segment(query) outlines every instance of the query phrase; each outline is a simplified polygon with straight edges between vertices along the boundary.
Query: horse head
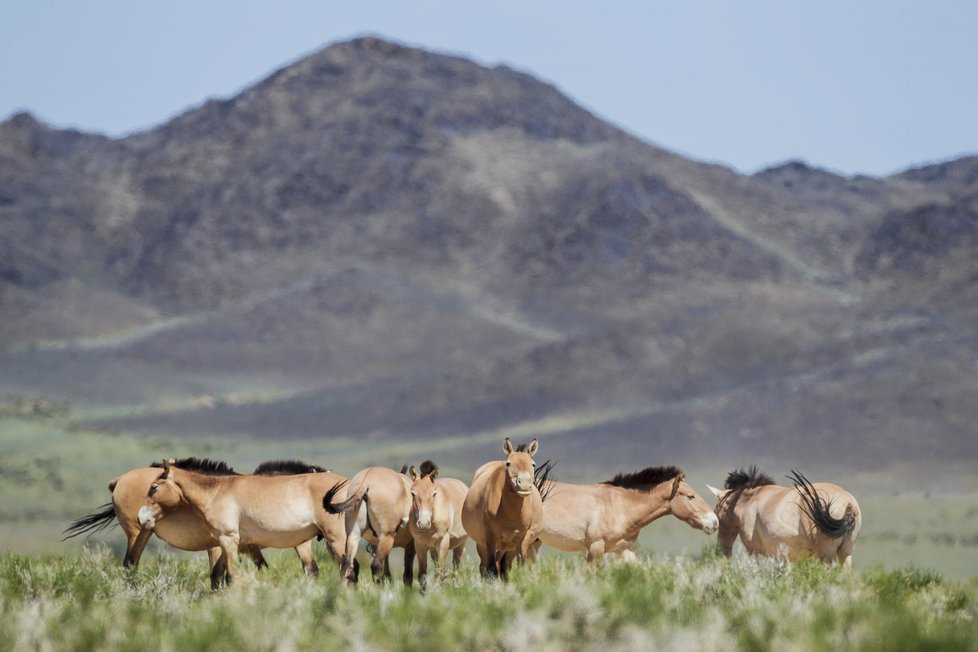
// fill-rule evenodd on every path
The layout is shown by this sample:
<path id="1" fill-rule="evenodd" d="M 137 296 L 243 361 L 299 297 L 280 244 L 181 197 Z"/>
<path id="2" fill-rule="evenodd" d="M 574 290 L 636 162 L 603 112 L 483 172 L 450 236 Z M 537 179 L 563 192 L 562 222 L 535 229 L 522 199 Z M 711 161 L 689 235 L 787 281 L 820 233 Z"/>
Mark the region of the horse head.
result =
<path id="1" fill-rule="evenodd" d="M 535 470 L 536 465 L 532 458 L 539 449 L 539 442 L 535 439 L 527 446 L 520 446 L 515 449 L 507 436 L 504 441 L 503 450 L 506 455 L 505 468 L 509 484 L 517 495 L 525 497 L 530 495 L 534 486 Z"/>
<path id="2" fill-rule="evenodd" d="M 692 527 L 703 530 L 708 535 L 718 529 L 719 521 L 711 506 L 685 481 L 686 473 L 680 473 L 673 479 L 669 505 L 670 512 L 677 518 L 685 522 Z"/>
<path id="3" fill-rule="evenodd" d="M 183 500 L 183 492 L 172 476 L 174 459 L 163 460 L 163 473 L 151 484 L 147 494 L 145 503 L 138 512 L 138 519 L 141 526 L 148 529 L 153 529 L 158 521 L 166 516 L 168 512 L 179 507 Z"/>
<path id="4" fill-rule="evenodd" d="M 415 526 L 424 533 L 431 529 L 435 503 L 438 491 L 434 481 L 438 474 L 439 469 L 428 459 L 420 466 L 420 473 L 413 465 L 409 469 L 409 475 L 412 480 L 411 488 L 412 504 L 412 516 L 415 520 Z"/>

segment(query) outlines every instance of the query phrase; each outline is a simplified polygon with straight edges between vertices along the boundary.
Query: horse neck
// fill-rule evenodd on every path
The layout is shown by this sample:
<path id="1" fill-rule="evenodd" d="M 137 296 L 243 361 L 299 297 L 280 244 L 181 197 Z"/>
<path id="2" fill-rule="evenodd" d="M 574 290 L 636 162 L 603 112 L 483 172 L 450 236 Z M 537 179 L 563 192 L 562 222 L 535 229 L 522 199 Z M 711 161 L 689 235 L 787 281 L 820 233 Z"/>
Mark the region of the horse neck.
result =
<path id="1" fill-rule="evenodd" d="M 633 528 L 641 528 L 671 512 L 669 504 L 672 485 L 671 481 L 660 485 L 648 491 L 629 489 L 624 489 L 620 492 L 622 499 L 622 512 Z"/>
<path id="2" fill-rule="evenodd" d="M 201 476 L 185 472 L 179 472 L 174 478 L 183 494 L 185 502 L 202 512 L 214 499 L 221 488 L 223 476 Z"/>

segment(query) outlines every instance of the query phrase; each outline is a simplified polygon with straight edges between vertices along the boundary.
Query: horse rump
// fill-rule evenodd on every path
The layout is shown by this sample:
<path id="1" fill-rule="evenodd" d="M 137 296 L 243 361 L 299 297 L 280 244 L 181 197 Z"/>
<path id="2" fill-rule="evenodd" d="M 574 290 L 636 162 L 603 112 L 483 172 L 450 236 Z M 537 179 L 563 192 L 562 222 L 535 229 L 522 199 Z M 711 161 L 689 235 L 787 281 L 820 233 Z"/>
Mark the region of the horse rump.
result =
<path id="1" fill-rule="evenodd" d="M 792 481 L 802 500 L 802 509 L 812 520 L 816 528 L 822 533 L 831 538 L 841 538 L 848 535 L 853 531 L 855 524 L 855 514 L 851 505 L 847 505 L 846 510 L 841 518 L 833 517 L 830 512 L 831 501 L 825 501 L 819 496 L 812 483 L 797 469 L 793 469 L 788 477 Z"/>

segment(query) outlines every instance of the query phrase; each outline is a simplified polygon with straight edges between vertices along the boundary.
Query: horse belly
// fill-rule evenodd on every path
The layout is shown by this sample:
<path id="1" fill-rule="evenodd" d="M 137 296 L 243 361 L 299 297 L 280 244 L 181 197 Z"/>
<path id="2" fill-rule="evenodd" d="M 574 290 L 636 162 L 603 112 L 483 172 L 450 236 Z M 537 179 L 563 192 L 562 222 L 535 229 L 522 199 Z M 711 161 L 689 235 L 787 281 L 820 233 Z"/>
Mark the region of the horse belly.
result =
<path id="1" fill-rule="evenodd" d="M 267 514 L 255 515 L 244 515 L 240 522 L 239 533 L 242 544 L 255 543 L 265 547 L 282 548 L 294 547 L 318 534 L 318 528 L 315 524 L 312 507 L 301 506 L 290 510 L 274 510 Z"/>
<path id="2" fill-rule="evenodd" d="M 205 523 L 193 515 L 177 512 L 173 512 L 166 518 L 159 520 L 154 529 L 156 536 L 172 547 L 187 551 L 201 551 L 218 545 L 217 540 Z"/>

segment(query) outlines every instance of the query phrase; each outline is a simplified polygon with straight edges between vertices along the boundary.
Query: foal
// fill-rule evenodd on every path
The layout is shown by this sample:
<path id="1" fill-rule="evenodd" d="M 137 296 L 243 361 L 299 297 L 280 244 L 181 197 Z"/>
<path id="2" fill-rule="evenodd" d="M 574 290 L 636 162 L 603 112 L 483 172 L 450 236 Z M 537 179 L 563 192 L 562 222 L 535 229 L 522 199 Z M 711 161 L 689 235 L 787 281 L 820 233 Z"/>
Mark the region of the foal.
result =
<path id="1" fill-rule="evenodd" d="M 439 468 L 429 460 L 422 463 L 418 472 L 412 465 L 408 472 L 413 481 L 410 487 L 412 507 L 408 525 L 414 540 L 418 563 L 418 579 L 423 589 L 426 585 L 428 551 L 434 558 L 437 552 L 438 573 L 443 574 L 448 551 L 453 550 L 453 567 L 458 568 L 468 537 L 461 523 L 461 512 L 468 488 L 462 481 L 452 478 L 438 478 Z"/>

